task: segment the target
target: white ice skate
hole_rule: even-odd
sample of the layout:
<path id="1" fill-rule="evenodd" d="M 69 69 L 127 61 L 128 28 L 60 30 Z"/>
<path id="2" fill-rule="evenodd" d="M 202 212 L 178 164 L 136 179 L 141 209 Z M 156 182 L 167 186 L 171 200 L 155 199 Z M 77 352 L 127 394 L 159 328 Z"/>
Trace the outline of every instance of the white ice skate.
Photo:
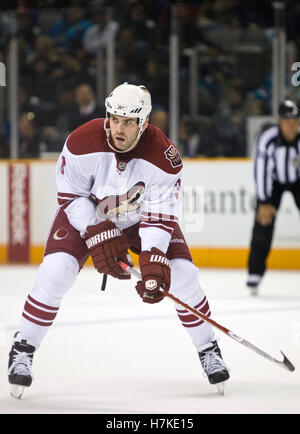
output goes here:
<path id="1" fill-rule="evenodd" d="M 216 385 L 219 394 L 224 396 L 224 391 L 225 383 L 229 378 L 229 370 L 222 358 L 221 352 L 218 346 L 217 341 L 215 341 L 202 346 L 201 350 L 198 354 L 205 374 L 208 378 L 210 384 Z"/>
<path id="2" fill-rule="evenodd" d="M 248 277 L 246 284 L 250 290 L 250 294 L 253 296 L 257 296 L 258 294 L 258 288 L 261 281 L 262 277 L 261 275 L 254 274 L 250 274 Z"/>
<path id="3" fill-rule="evenodd" d="M 30 386 L 32 382 L 32 365 L 33 355 L 35 350 L 34 346 L 27 344 L 27 342 L 23 340 L 19 342 L 15 340 L 18 333 L 16 333 L 13 344 L 11 350 L 9 354 L 8 373 L 8 379 L 11 386 L 11 395 L 15 398 L 20 399 L 26 387 Z"/>

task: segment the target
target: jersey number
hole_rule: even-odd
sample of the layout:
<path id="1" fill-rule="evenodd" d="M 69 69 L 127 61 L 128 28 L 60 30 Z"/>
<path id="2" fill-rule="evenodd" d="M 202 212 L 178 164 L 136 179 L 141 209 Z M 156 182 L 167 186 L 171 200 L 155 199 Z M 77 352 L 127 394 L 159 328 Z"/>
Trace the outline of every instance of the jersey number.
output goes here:
<path id="1" fill-rule="evenodd" d="M 62 161 L 60 170 L 63 175 L 64 175 L 64 168 L 66 164 L 66 161 L 64 156 L 62 156 Z"/>

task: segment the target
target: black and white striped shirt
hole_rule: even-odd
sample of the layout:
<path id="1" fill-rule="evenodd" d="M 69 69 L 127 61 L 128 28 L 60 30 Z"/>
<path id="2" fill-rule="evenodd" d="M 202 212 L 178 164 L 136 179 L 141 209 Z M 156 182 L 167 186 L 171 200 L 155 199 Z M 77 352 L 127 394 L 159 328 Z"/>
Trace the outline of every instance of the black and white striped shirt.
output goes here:
<path id="1" fill-rule="evenodd" d="M 294 184 L 300 180 L 300 169 L 299 165 L 300 153 L 300 131 L 293 143 L 288 143 L 283 140 L 278 126 L 271 126 L 258 137 L 255 160 L 255 173 L 256 193 L 258 202 L 268 202 L 272 194 L 274 180 L 281 184 Z"/>

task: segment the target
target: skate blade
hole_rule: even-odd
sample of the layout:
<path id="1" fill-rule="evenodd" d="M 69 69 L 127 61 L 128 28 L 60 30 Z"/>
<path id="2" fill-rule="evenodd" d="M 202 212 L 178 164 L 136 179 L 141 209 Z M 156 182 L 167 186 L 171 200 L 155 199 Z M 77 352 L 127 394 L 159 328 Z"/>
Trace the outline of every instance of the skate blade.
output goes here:
<path id="1" fill-rule="evenodd" d="M 258 296 L 258 285 L 256 286 L 247 286 L 248 291 L 249 289 L 250 296 L 254 297 Z"/>
<path id="2" fill-rule="evenodd" d="M 219 383 L 216 385 L 218 393 L 220 394 L 218 395 L 224 396 L 225 392 L 225 382 L 220 382 L 222 383 Z"/>
<path id="3" fill-rule="evenodd" d="M 20 385 L 11 385 L 10 395 L 16 399 L 21 399 L 22 396 L 25 389 L 25 387 Z"/>

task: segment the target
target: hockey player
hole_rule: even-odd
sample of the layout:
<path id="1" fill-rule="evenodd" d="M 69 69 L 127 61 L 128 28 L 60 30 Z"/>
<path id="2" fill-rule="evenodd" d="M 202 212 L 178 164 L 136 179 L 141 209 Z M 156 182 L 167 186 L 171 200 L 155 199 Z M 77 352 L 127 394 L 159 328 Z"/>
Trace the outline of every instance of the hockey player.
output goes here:
<path id="1" fill-rule="evenodd" d="M 106 100 L 106 118 L 89 121 L 78 128 L 69 135 L 57 163 L 57 183 L 59 208 L 52 225 L 45 249 L 44 259 L 39 268 L 36 281 L 25 302 L 19 330 L 15 335 L 9 357 L 9 381 L 13 386 L 13 395 L 20 398 L 24 388 L 32 383 L 32 362 L 34 353 L 54 321 L 64 295 L 74 282 L 78 273 L 90 255 L 97 271 L 121 279 L 131 279 L 118 264 L 118 259 L 132 265 L 128 249 L 138 254 L 142 279 L 136 285 L 137 292 L 145 303 L 159 303 L 164 296 L 158 288 L 162 287 L 202 313 L 211 316 L 209 303 L 198 281 L 198 270 L 193 264 L 188 247 L 178 224 L 182 162 L 178 151 L 162 131 L 147 122 L 151 109 L 151 96 L 145 87 L 124 83 L 115 88 Z M 211 326 L 176 304 L 177 316 L 193 340 L 203 368 L 211 384 L 221 384 L 229 378 L 229 372 L 223 360 Z"/>

